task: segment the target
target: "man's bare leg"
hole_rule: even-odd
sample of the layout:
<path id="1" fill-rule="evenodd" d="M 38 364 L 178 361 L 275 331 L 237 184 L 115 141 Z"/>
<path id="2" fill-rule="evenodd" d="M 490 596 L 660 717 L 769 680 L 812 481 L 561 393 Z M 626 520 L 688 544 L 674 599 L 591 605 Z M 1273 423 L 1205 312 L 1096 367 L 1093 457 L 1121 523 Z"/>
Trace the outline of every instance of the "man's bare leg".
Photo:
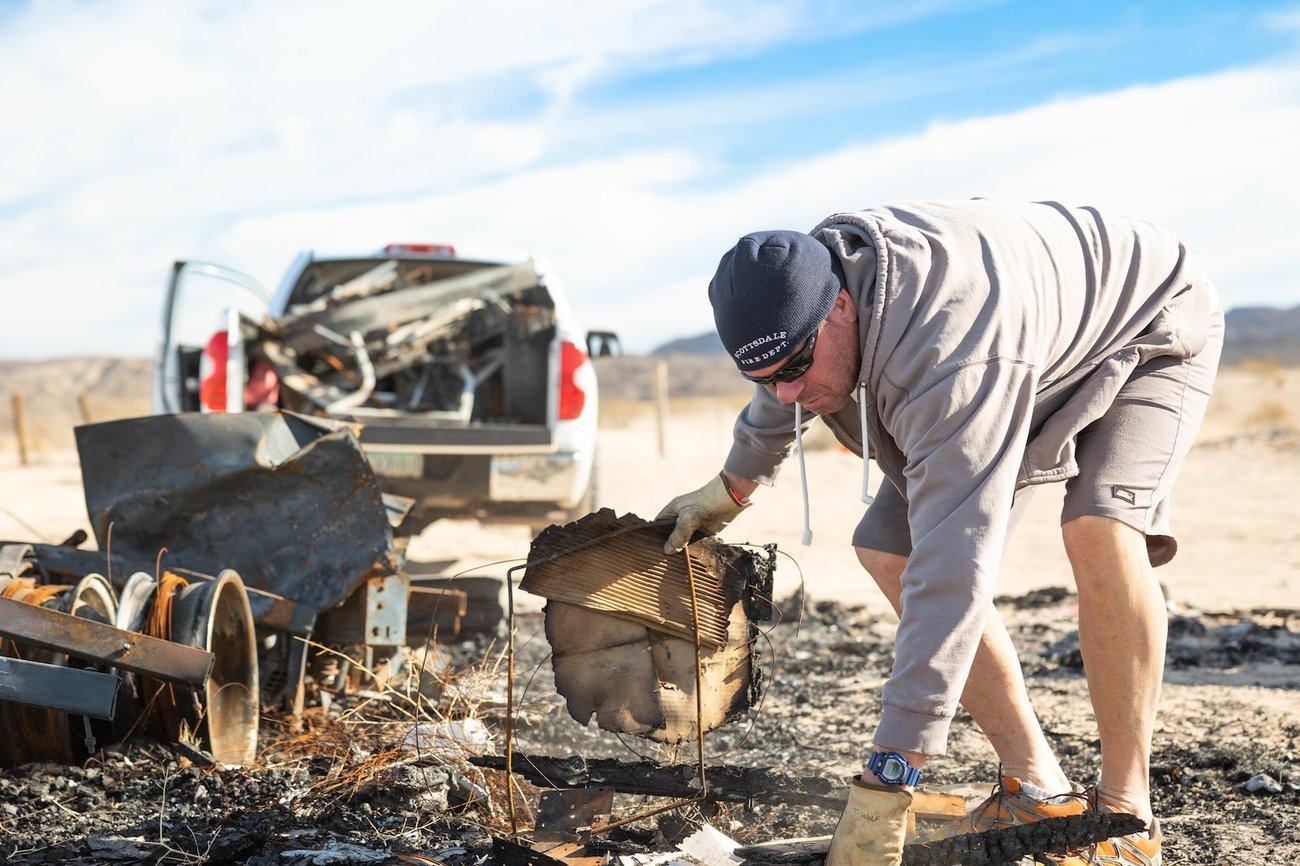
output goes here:
<path id="1" fill-rule="evenodd" d="M 1149 759 L 1163 671 L 1167 633 L 1167 617 L 1163 596 L 1148 559 L 1144 534 L 1114 519 L 1085 515 L 1063 525 L 1063 539 L 1075 576 L 1079 600 L 1079 639 L 1090 695 L 1103 749 L 1099 796 L 1108 804 L 1150 822 Z"/>
<path id="2" fill-rule="evenodd" d="M 1000 616 L 993 610 L 989 617 L 960 701 L 988 738 L 1003 765 L 1003 772 L 1054 793 L 1069 791 L 1069 783 L 1046 739 L 1030 704 L 1016 652 Z M 865 548 L 855 548 L 859 560 L 884 593 L 897 613 L 900 609 L 901 575 L 907 559 L 903 556 Z"/>

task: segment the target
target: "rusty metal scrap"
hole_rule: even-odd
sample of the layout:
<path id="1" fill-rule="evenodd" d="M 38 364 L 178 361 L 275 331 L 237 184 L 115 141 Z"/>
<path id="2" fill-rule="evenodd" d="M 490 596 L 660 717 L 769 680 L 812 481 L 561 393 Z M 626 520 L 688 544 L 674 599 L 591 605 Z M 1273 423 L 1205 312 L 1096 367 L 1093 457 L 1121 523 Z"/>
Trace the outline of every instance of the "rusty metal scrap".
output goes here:
<path id="1" fill-rule="evenodd" d="M 214 664 L 213 653 L 143 635 L 84 618 L 71 616 L 12 599 L 0 597 L 0 636 L 22 644 L 85 658 L 124 670 L 188 684 L 201 684 L 206 680 Z"/>
<path id="2" fill-rule="evenodd" d="M 177 743 L 194 735 L 217 761 L 243 763 L 255 757 L 259 719 L 257 654 L 251 610 L 237 573 L 227 570 L 215 579 L 189 580 L 167 573 L 160 585 L 142 571 L 127 579 L 120 606 L 109 582 L 97 574 L 86 575 L 74 586 L 38 584 L 28 579 L 0 578 L 0 656 L 0 690 L 0 767 L 42 760 L 69 763 L 93 753 L 95 740 L 117 741 L 131 734 L 142 721 L 163 740 Z M 78 732 L 77 716 L 109 719 L 113 724 L 95 729 L 83 718 Z M 83 670 L 79 666 L 94 662 L 100 670 Z"/>
<path id="3" fill-rule="evenodd" d="M 119 676 L 88 669 L 71 668 L 50 663 L 9 658 L 0 655 L 0 700 L 109 720 L 114 719 L 118 690 L 122 682 Z"/>
<path id="4" fill-rule="evenodd" d="M 133 682 L 139 717 L 156 737 L 170 743 L 184 739 L 186 731 L 195 732 L 216 760 L 225 763 L 246 763 L 255 757 L 260 712 L 258 662 L 252 615 L 241 579 L 234 570 L 224 570 L 216 579 L 190 581 L 165 571 L 159 581 L 142 572 L 132 576 L 123 590 L 117 624 L 169 641 L 206 650 L 215 658 L 210 675 L 192 689 L 181 689 L 143 676 Z"/>
<path id="5" fill-rule="evenodd" d="M 529 564 L 519 588 L 548 599 L 600 611 L 688 640 L 694 640 L 691 585 L 683 555 L 665 556 L 663 549 L 670 527 L 644 521 L 632 514 L 616 519 L 612 510 L 604 509 L 565 526 L 551 526 L 536 537 L 529 550 Z M 695 544 L 690 548 L 699 610 L 701 643 L 718 650 L 727 644 L 727 623 L 730 607 L 724 594 L 718 560 L 708 549 Z"/>
<path id="6" fill-rule="evenodd" d="M 32 545 L 17 543 L 0 543 L 0 579 L 8 578 L 15 579 L 22 577 L 31 566 L 33 551 Z"/>
<path id="7" fill-rule="evenodd" d="M 81 550 L 70 546 L 35 543 L 27 546 L 32 550 L 30 565 L 50 580 L 75 582 L 91 574 L 108 576 L 115 589 L 122 589 L 131 575 L 142 572 L 148 573 L 157 566 L 155 560 L 124 556 L 115 550 L 112 554 L 96 550 Z M 312 635 L 318 611 L 268 591 L 245 585 L 254 621 L 259 627 L 304 637 Z M 173 564 L 174 558 L 168 557 L 169 570 L 190 580 L 215 580 L 215 575 Z"/>
<path id="8" fill-rule="evenodd" d="M 387 577 L 399 570 L 386 503 L 355 435 L 344 424 L 286 413 L 153 416 L 81 426 L 76 431 L 89 517 L 100 549 L 152 563 L 165 547 L 170 560 L 206 575 L 234 568 L 248 586 L 278 595 L 318 612 L 337 606 L 372 577 Z"/>

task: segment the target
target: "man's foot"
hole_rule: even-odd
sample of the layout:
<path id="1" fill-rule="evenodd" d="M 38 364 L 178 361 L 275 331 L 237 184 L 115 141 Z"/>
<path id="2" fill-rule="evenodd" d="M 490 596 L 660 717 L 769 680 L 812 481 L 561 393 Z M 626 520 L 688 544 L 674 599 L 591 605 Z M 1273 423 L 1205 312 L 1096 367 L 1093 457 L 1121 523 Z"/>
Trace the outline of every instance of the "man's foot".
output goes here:
<path id="1" fill-rule="evenodd" d="M 1153 819 L 1148 832 L 1125 836 L 1100 842 L 1081 851 L 1061 857 L 1050 855 L 1036 855 L 1036 862 L 1050 866 L 1161 866 L 1161 848 L 1162 836 L 1158 821 Z M 1100 809 L 1110 812 L 1116 811 L 1100 804 Z"/>
<path id="2" fill-rule="evenodd" d="M 1058 795 L 1035 796 L 1024 790 L 1025 786 L 1020 779 L 1002 775 L 990 796 L 963 817 L 946 823 L 931 830 L 918 833 L 913 841 L 921 843 L 937 841 L 955 836 L 1035 822 L 1043 819 L 1079 815 L 1086 811 L 1088 800 L 1087 794 L 1073 791 Z M 1047 795 L 1045 791 L 1035 791 L 1041 795 Z"/>

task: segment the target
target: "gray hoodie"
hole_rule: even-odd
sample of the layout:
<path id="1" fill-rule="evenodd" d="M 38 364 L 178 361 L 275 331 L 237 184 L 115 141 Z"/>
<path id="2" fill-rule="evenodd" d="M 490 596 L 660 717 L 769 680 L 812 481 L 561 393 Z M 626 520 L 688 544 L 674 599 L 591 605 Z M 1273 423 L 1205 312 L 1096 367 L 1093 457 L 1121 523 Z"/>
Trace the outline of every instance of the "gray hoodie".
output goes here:
<path id="1" fill-rule="evenodd" d="M 842 444 L 863 456 L 862 416 L 872 456 L 907 502 L 912 551 L 902 578 L 902 607 L 893 672 L 884 688 L 882 716 L 875 743 L 940 755 L 992 600 L 1014 492 L 1023 486 L 1076 476 L 1075 434 L 1104 414 L 1136 366 L 1158 356 L 1192 357 L 1204 346 L 1216 298 L 1212 284 L 1189 263 L 1179 238 L 1148 223 L 1055 204 L 978 201 L 897 203 L 829 217 L 811 231 L 840 258 L 858 313 L 862 355 L 854 404 L 823 418 Z M 726 469 L 768 485 L 794 442 L 794 407 L 781 404 L 769 389 L 759 387 L 737 420 Z"/>

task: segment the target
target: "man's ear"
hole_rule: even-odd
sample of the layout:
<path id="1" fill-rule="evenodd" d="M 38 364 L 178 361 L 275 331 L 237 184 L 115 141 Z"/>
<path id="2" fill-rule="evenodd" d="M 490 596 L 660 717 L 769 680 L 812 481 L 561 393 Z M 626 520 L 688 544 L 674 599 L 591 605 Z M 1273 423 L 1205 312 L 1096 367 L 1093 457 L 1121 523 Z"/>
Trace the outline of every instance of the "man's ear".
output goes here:
<path id="1" fill-rule="evenodd" d="M 840 321 L 857 323 L 857 310 L 855 302 L 846 289 L 842 288 L 837 296 L 832 308 L 829 318 L 834 318 Z"/>

